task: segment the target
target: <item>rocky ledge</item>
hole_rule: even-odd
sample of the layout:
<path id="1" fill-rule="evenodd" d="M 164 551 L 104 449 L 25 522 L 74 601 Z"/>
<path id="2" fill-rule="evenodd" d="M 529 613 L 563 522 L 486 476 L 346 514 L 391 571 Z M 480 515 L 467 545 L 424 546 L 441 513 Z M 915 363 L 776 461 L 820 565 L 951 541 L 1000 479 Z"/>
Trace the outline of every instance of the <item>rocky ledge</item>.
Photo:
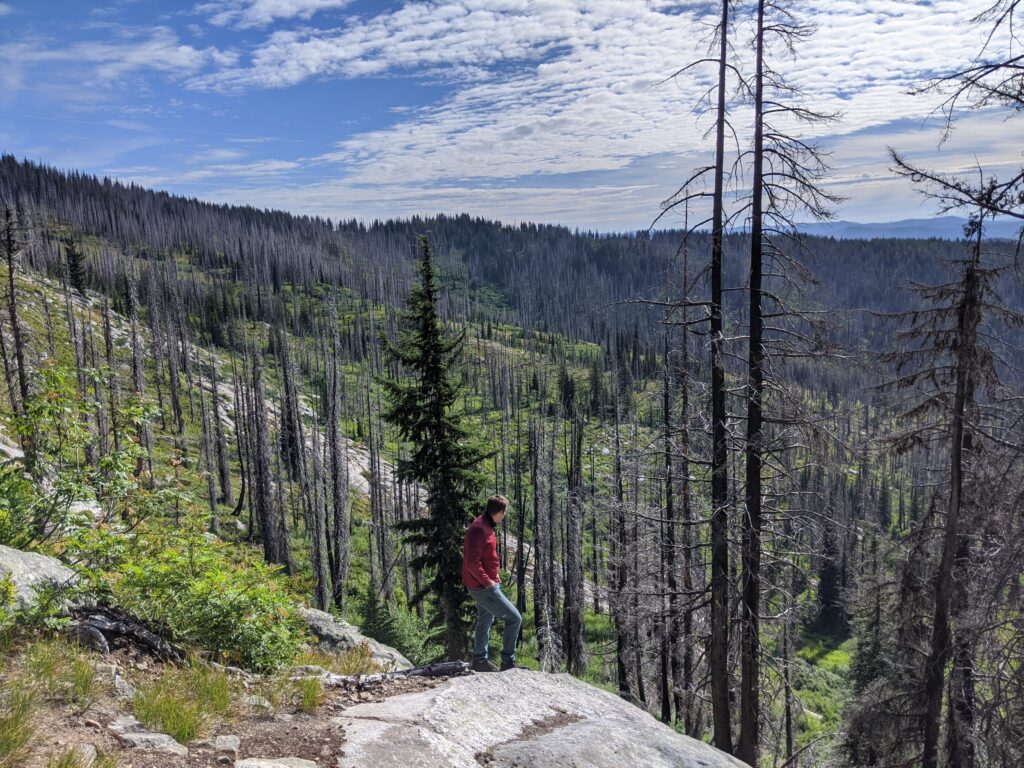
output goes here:
<path id="1" fill-rule="evenodd" d="M 383 702 L 357 705 L 346 710 L 338 719 L 347 734 L 338 768 L 421 768 L 481 768 L 621 768 L 628 765 L 649 768 L 741 768 L 744 764 L 699 741 L 681 735 L 620 698 L 564 674 L 553 675 L 520 670 L 454 678 L 430 690 L 392 697 Z"/>

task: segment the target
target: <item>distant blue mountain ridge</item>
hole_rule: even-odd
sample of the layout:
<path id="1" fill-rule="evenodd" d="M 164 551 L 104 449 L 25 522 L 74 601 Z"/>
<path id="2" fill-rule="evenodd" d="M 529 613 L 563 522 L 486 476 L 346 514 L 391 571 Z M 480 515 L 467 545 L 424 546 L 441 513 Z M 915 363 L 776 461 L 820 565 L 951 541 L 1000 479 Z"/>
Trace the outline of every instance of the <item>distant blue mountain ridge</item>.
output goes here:
<path id="1" fill-rule="evenodd" d="M 909 239 L 927 239 L 934 238 L 952 240 L 957 240 L 963 237 L 963 226 L 966 220 L 955 215 L 924 219 L 908 219 L 890 222 L 870 223 L 839 221 L 801 224 L 797 227 L 803 234 L 844 239 L 871 239 L 886 238 Z M 999 220 L 987 224 L 986 232 L 987 238 L 1004 239 L 1017 239 L 1022 222 L 1009 219 Z"/>

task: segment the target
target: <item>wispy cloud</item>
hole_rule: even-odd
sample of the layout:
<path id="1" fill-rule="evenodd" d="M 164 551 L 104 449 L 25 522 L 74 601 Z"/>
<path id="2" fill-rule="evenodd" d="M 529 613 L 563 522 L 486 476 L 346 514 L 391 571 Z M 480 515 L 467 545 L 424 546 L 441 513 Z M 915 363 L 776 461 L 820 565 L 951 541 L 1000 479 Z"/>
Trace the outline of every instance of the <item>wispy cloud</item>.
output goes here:
<path id="1" fill-rule="evenodd" d="M 0 3 L 0 16 L 7 15 L 13 13 L 13 8 L 8 4 L 4 3 Z"/>
<path id="2" fill-rule="evenodd" d="M 22 85 L 25 70 L 34 66 L 53 63 L 74 65 L 76 69 L 64 70 L 64 80 L 86 79 L 94 86 L 102 87 L 111 85 L 129 73 L 141 70 L 151 70 L 182 78 L 194 75 L 208 65 L 230 66 L 238 61 L 235 54 L 212 47 L 200 49 L 181 42 L 173 29 L 161 26 L 144 30 L 120 30 L 120 39 L 84 41 L 61 45 L 51 40 L 35 38 L 13 43 L 0 44 L 0 68 L 7 71 L 8 84 Z"/>
<path id="3" fill-rule="evenodd" d="M 117 83 L 184 85 L 215 119 L 225 104 L 286 104 L 296 112 L 283 122 L 275 112 L 251 130 L 280 143 L 264 147 L 253 138 L 229 137 L 218 123 L 206 145 L 169 147 L 167 163 L 134 157 L 118 161 L 126 167 L 161 165 L 162 173 L 145 173 L 145 179 L 186 190 L 211 189 L 210 198 L 251 202 L 332 215 L 384 215 L 463 210 L 488 216 L 627 228 L 647 224 L 688 168 L 707 159 L 706 120 L 698 116 L 699 99 L 713 84 L 713 72 L 696 70 L 672 80 L 678 68 L 707 54 L 706 33 L 717 22 L 710 3 L 692 0 L 418 0 L 411 2 L 349 4 L 351 0 L 198 0 L 186 22 L 168 15 L 159 26 L 134 29 L 116 25 L 82 28 L 83 39 L 62 42 L 23 35 L 0 47 L 0 89 L 58 82 L 71 93 L 91 94 Z M 935 100 L 908 95 L 908 88 L 965 60 L 978 48 L 980 31 L 962 22 L 987 6 L 992 0 L 833 0 L 827 4 L 797 4 L 819 31 L 800 48 L 799 59 L 774 61 L 805 92 L 807 105 L 843 114 L 836 124 L 806 129 L 805 138 L 823 140 L 833 152 L 834 182 L 857 198 L 870 193 L 887 206 L 911 193 L 888 172 L 885 145 L 889 142 L 924 148 L 935 159 L 934 134 L 919 131 Z M 333 114 L 327 123 L 303 83 L 320 80 L 368 80 L 395 87 L 376 114 L 353 101 L 351 114 Z M 1006 132 L 984 127 L 983 120 L 969 128 L 986 164 L 1017 157 Z M 971 167 L 971 154 L 946 146 L 936 166 L 959 170 Z M 750 30 L 744 21 L 733 39 L 742 57 Z M 291 160 L 285 141 L 316 144 Z M 749 112 L 739 107 L 733 117 L 738 128 L 749 124 Z M 336 132 L 305 131 L 313 116 L 320 129 L 330 124 Z M 360 93 L 364 85 L 344 83 L 338 93 Z M 362 130 L 340 118 L 358 116 Z"/>
<path id="4" fill-rule="evenodd" d="M 190 163 L 222 163 L 240 159 L 246 155 L 244 151 L 225 148 L 211 148 L 202 150 L 196 153 L 189 158 Z"/>
<path id="5" fill-rule="evenodd" d="M 583 5 L 572 0 L 497 2 L 442 0 L 410 3 L 392 12 L 350 19 L 344 27 L 330 30 L 296 29 L 275 31 L 240 65 L 196 76 L 189 83 L 199 89 L 284 88 L 312 78 L 382 76 L 446 76 L 452 90 L 441 103 L 397 115 L 394 124 L 343 139 L 320 160 L 340 164 L 353 184 L 388 184 L 410 179 L 435 182 L 494 179 L 625 168 L 636 159 L 669 151 L 685 156 L 702 148 L 704 126 L 695 119 L 694 107 L 710 83 L 709 73 L 696 72 L 656 88 L 655 83 L 705 52 L 699 31 L 714 22 L 705 4 L 668 5 L 658 0 L 599 0 Z M 931 104 L 907 94 L 909 86 L 950 65 L 950 53 L 975 46 L 977 32 L 959 23 L 989 0 L 938 0 L 929 4 L 904 0 L 837 0 L 807 20 L 818 23 L 819 31 L 801 50 L 798 61 L 780 63 L 816 107 L 845 113 L 840 123 L 818 131 L 817 137 L 849 133 L 902 118 L 925 116 Z"/>
<path id="6" fill-rule="evenodd" d="M 181 174 L 178 178 L 182 181 L 193 181 L 212 178 L 235 177 L 241 177 L 255 179 L 278 175 L 299 168 L 300 164 L 294 161 L 268 159 L 245 163 L 227 163 L 213 164 L 200 169 Z"/>
<path id="7" fill-rule="evenodd" d="M 339 9 L 349 4 L 350 0 L 216 0 L 196 6 L 195 11 L 208 15 L 211 23 L 217 26 L 233 26 L 242 29 L 264 27 L 278 20 L 297 18 L 307 20 L 319 11 Z"/>
<path id="8" fill-rule="evenodd" d="M 476 0 L 468 3 L 450 2 L 407 3 L 394 12 L 351 19 L 345 27 L 326 30 L 314 29 L 278 30 L 253 52 L 248 66 L 230 68 L 192 81 L 196 87 L 215 89 L 241 89 L 255 87 L 285 87 L 313 77 L 338 76 L 353 78 L 387 73 L 394 70 L 421 72 L 432 67 L 461 68 L 480 77 L 491 76 L 487 66 L 518 61 L 539 61 L 557 45 L 570 44 L 588 12 L 565 0 L 527 0 L 523 2 L 487 3 Z M 615 2 L 624 11 L 634 4 Z"/>

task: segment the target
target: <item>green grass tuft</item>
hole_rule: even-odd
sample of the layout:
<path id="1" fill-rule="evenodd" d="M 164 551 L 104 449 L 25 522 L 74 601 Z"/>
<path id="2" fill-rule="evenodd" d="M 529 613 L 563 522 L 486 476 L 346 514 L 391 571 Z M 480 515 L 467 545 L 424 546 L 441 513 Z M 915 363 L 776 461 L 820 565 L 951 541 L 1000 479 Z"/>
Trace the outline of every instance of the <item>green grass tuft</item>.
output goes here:
<path id="1" fill-rule="evenodd" d="M 237 690 L 236 685 L 225 672 L 197 665 L 186 669 L 168 669 L 150 684 L 142 687 L 137 691 L 133 704 L 136 717 L 147 726 L 168 734 L 183 744 L 187 743 L 207 733 L 214 722 L 228 714 L 235 702 Z"/>
<path id="2" fill-rule="evenodd" d="M 37 686 L 42 694 L 47 698 L 67 703 L 78 715 L 88 710 L 102 692 L 102 687 L 98 678 L 94 661 L 78 647 L 60 638 L 38 640 L 27 648 L 24 657 L 24 668 L 27 679 Z"/>
<path id="3" fill-rule="evenodd" d="M 326 693 L 320 678 L 314 677 L 305 677 L 297 680 L 295 686 L 299 697 L 298 708 L 301 712 L 308 713 L 312 713 L 322 705 L 326 697 Z"/>
<path id="4" fill-rule="evenodd" d="M 0 698 L 0 768 L 19 768 L 27 757 L 29 749 L 29 744 L 34 734 L 34 727 L 32 721 L 38 702 L 35 692 L 20 682 L 13 682 Z"/>

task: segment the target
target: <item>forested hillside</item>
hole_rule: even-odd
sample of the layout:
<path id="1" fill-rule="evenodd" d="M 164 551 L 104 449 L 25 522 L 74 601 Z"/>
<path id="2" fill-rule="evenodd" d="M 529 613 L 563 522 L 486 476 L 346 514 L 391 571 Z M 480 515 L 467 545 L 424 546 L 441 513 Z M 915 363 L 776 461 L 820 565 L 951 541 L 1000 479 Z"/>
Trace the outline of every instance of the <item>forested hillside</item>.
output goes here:
<path id="1" fill-rule="evenodd" d="M 397 338 L 406 299 L 417 280 L 416 236 L 429 235 L 440 286 L 438 305 L 450 336 L 463 338 L 454 369 L 459 395 L 452 405 L 487 458 L 479 465 L 479 493 L 503 492 L 513 503 L 499 536 L 506 582 L 526 620 L 520 660 L 547 670 L 567 669 L 654 712 L 690 735 L 709 737 L 711 496 L 706 303 L 708 235 L 665 231 L 614 236 L 532 225 L 509 226 L 463 217 L 357 224 L 212 205 L 4 158 L 2 164 L 4 429 L 24 452 L 4 469 L 3 543 L 54 550 L 93 573 L 94 589 L 149 619 L 169 636 L 254 668 L 271 669 L 295 653 L 297 625 L 255 622 L 240 639 L 222 637 L 173 598 L 182 591 L 200 594 L 222 579 L 265 579 L 264 605 L 300 599 L 348 617 L 419 663 L 445 656 L 444 637 L 430 634 L 433 599 L 409 604 L 430 577 L 410 565 L 420 553 L 394 526 L 425 515 L 426 491 L 401 471 L 414 448 L 388 419 L 386 382 L 412 379 L 382 341 Z M 766 484 L 760 637 L 764 753 L 819 765 L 847 758 L 859 766 L 882 733 L 901 740 L 899 713 L 913 713 L 916 668 L 941 509 L 944 416 L 929 409 L 946 398 L 945 338 L 926 329 L 956 323 L 957 267 L 971 250 L 966 242 L 807 240 L 806 278 L 788 297 L 805 311 L 789 328 L 799 342 L 773 366 Z M 975 623 L 974 665 L 998 676 L 976 681 L 974 706 L 1011 759 L 1015 718 L 1001 714 L 1019 684 L 1014 634 L 989 628 L 1014 626 L 1020 571 L 1010 549 L 1015 499 L 1004 494 L 975 508 L 978 550 L 988 553 L 977 587 L 989 602 Z M 739 626 L 744 453 L 738 352 L 746 329 L 747 308 L 730 298 L 725 302 L 729 622 Z M 1004 473 L 987 487 L 1017 487 L 1011 435 L 996 410 L 978 420 L 978 479 Z M 1019 350 L 981 351 L 976 362 L 989 378 L 978 384 L 975 408 L 1012 408 L 995 376 L 1012 371 Z M 726 239 L 724 283 L 742 289 L 747 235 Z M 984 274 L 1008 306 L 1024 305 L 1018 277 Z M 191 582 L 179 560 L 201 540 L 209 568 Z M 984 327 L 998 338 L 1017 322 L 1005 311 Z M 733 639 L 725 660 L 733 681 L 744 652 Z M 995 260 L 1013 252 L 1010 243 L 984 244 Z M 908 399 L 922 381 L 940 388 Z"/>

